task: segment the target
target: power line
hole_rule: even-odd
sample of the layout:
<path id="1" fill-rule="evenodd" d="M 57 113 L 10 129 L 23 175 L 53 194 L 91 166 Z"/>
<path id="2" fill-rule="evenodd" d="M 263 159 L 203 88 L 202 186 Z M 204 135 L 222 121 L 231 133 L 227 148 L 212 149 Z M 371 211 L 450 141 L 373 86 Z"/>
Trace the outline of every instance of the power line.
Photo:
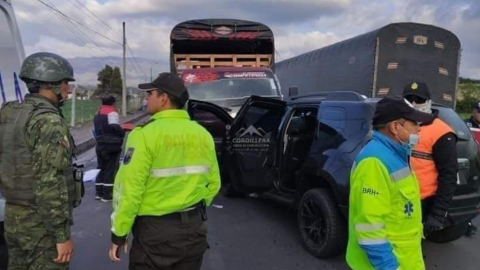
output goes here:
<path id="1" fill-rule="evenodd" d="M 41 0 L 36 0 L 39 2 L 58 13 L 64 17 L 68 19 L 73 22 L 74 22 L 88 30 L 108 40 L 121 46 L 123 46 L 124 45 L 120 43 L 98 32 L 94 30 L 80 22 L 70 17 L 51 5 L 48 4 Z"/>
<path id="2" fill-rule="evenodd" d="M 74 5 L 74 1 L 86 10 L 87 10 L 90 15 L 90 17 L 94 17 L 95 19 L 101 23 L 118 36 L 118 37 L 123 38 L 122 36 L 112 28 L 103 20 L 96 15 L 87 7 L 83 4 L 77 0 L 70 0 Z M 127 42 L 128 50 L 129 54 L 130 54 L 132 59 L 128 58 L 129 63 L 130 62 L 134 69 L 137 75 L 140 75 L 139 70 L 141 71 L 140 72 L 145 74 L 145 73 L 138 62 L 133 52 L 128 43 Z M 82 10 L 83 13 L 86 14 L 86 12 Z"/>
<path id="3" fill-rule="evenodd" d="M 86 47 L 92 52 L 94 56 L 99 57 L 101 56 L 94 50 L 88 45 L 90 45 L 87 40 L 83 37 L 81 33 L 78 32 L 78 30 L 73 23 L 72 23 L 52 10 L 49 11 L 58 19 L 60 23 L 67 27 L 74 35 L 82 41 L 86 43 Z"/>
<path id="4" fill-rule="evenodd" d="M 48 0 L 48 3 L 41 0 L 36 0 L 50 9 L 52 13 L 78 37 L 81 41 L 85 42 L 87 48 L 88 48 L 98 57 L 104 57 L 108 59 L 113 63 L 115 63 L 113 57 L 108 55 L 103 48 L 102 48 L 89 37 L 84 31 L 74 24 L 75 23 L 89 31 L 101 36 L 102 37 L 119 45 L 123 46 L 124 45 L 94 30 L 80 22 L 72 18 L 61 11 L 52 3 Z M 140 69 L 143 74 L 146 75 L 139 64 L 130 47 L 127 42 L 127 47 L 133 59 L 127 58 L 132 65 L 137 75 L 140 75 L 138 69 Z M 111 27 L 95 15 L 90 10 L 88 11 L 111 30 L 118 35 Z M 95 48 L 104 54 L 104 56 L 99 55 L 96 51 L 92 50 Z M 88 10 L 89 9 L 82 5 L 84 7 Z M 76 0 L 77 3 L 81 4 Z"/>
<path id="5" fill-rule="evenodd" d="M 91 18 L 92 16 L 105 26 L 114 33 L 120 38 L 122 38 L 122 36 L 111 27 L 103 20 L 96 15 L 85 5 L 79 1 L 78 0 L 70 0 L 73 4 L 73 1 L 74 1 L 83 8 L 83 9 L 80 10 L 86 14 L 83 10 L 84 9 L 90 14 Z"/>
<path id="6" fill-rule="evenodd" d="M 134 63 L 130 58 L 126 57 L 127 61 L 129 61 L 134 70 L 137 75 L 139 75 L 138 69 L 137 68 Z"/>
<path id="7" fill-rule="evenodd" d="M 121 38 L 122 38 L 114 29 L 110 27 L 107 23 L 97 16 L 83 4 L 77 0 L 73 0 L 69 0 L 73 3 L 73 1 L 77 3 L 91 14 L 90 17 L 92 17 L 92 16 L 100 22 L 110 30 Z M 132 65 L 138 76 L 139 74 L 139 69 L 141 73 L 145 73 L 142 69 L 133 53 L 133 51 L 130 47 L 128 43 L 127 42 L 128 50 L 129 54 L 131 55 L 132 59 L 128 59 L 129 61 Z M 87 13 L 82 10 L 82 12 Z"/>
<path id="8" fill-rule="evenodd" d="M 127 48 L 135 63 L 139 69 L 140 69 L 141 73 L 145 74 L 144 70 L 141 67 L 137 60 L 137 59 L 133 53 L 133 51 L 130 47 L 128 42 L 125 44 L 127 44 Z"/>
<path id="9" fill-rule="evenodd" d="M 133 70 L 138 75 L 140 75 L 134 64 L 131 59 L 127 58 L 127 59 L 131 65 L 131 67 L 132 65 L 134 69 Z M 133 69 L 129 69 L 129 71 L 133 71 L 131 70 Z"/>
<path id="10" fill-rule="evenodd" d="M 66 25 L 81 41 L 85 42 L 85 46 L 91 50 L 94 54 L 94 56 L 102 58 L 102 57 L 105 58 L 109 59 L 111 63 L 115 63 L 111 56 L 110 56 L 81 29 L 70 21 L 65 18 L 52 10 L 50 11 L 58 18 L 62 21 L 66 23 L 63 24 Z M 54 4 L 48 0 L 47 0 L 52 7 L 56 8 Z M 93 49 L 96 49 L 101 52 L 99 53 Z"/>

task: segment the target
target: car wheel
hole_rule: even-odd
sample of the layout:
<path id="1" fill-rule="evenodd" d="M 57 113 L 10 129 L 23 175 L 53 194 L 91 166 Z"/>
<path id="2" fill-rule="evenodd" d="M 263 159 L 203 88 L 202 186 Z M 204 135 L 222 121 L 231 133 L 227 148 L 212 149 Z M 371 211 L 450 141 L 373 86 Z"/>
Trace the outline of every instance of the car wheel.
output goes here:
<path id="1" fill-rule="evenodd" d="M 342 254 L 345 250 L 347 242 L 347 232 L 346 223 L 339 210 L 336 203 L 331 194 L 327 189 L 312 189 L 305 193 L 299 203 L 297 217 L 298 224 L 303 244 L 308 251 L 315 256 L 321 258 L 327 258 L 336 256 Z"/>
<path id="2" fill-rule="evenodd" d="M 464 221 L 464 222 L 447 227 L 439 231 L 433 232 L 429 234 L 426 238 L 430 241 L 436 243 L 448 243 L 459 239 L 463 236 L 464 236 L 468 228 L 468 221 Z"/>

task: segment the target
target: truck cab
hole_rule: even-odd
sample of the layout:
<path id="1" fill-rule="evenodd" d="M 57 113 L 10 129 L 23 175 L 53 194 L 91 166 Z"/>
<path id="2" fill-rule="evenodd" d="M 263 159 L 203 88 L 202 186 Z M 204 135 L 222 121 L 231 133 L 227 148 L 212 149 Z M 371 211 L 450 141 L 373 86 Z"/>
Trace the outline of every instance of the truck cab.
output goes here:
<path id="1" fill-rule="evenodd" d="M 190 97 L 192 99 L 210 102 L 224 108 L 234 118 L 247 98 L 253 95 L 273 98 L 281 100 L 283 98 L 277 78 L 270 69 L 266 68 L 219 68 L 189 69 L 182 72 L 182 78 L 189 91 Z"/>
<path id="2" fill-rule="evenodd" d="M 187 85 L 192 99 L 211 102 L 225 109 L 234 117 L 247 97 L 252 95 L 268 97 L 282 100 L 281 90 L 276 76 L 273 71 L 275 55 L 274 36 L 272 30 L 262 23 L 235 19 L 202 19 L 186 21 L 178 24 L 172 29 L 170 40 L 170 56 L 171 72 L 179 74 Z"/>

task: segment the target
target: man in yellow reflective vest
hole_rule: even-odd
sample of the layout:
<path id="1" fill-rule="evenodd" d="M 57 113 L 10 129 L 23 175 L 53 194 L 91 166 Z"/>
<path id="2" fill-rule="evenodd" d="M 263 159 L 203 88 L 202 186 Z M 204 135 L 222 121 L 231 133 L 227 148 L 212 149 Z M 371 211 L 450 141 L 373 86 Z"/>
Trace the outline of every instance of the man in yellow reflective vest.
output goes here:
<path id="1" fill-rule="evenodd" d="M 113 262 L 119 261 L 119 251 L 122 246 L 126 247 L 127 235 L 132 231 L 134 237 L 129 259 L 129 269 L 158 269 L 181 270 L 200 269 L 204 252 L 207 247 L 207 235 L 205 206 L 210 205 L 220 188 L 220 178 L 213 137 L 203 127 L 191 120 L 187 112 L 182 109 L 189 97 L 188 91 L 180 78 L 172 73 L 162 73 L 152 83 L 140 84 L 139 88 L 147 93 L 148 104 L 147 111 L 152 117 L 146 124 L 133 130 L 128 138 L 123 162 L 115 179 L 112 221 L 112 244 L 108 254 Z"/>
<path id="2" fill-rule="evenodd" d="M 416 110 L 409 102 L 403 99 L 385 97 L 377 103 L 372 123 L 374 128 L 373 138 L 367 143 L 356 158 L 351 174 L 350 187 L 349 216 L 349 238 L 346 258 L 350 268 L 357 270 L 425 270 L 421 248 L 422 228 L 422 218 L 419 185 L 408 163 L 410 154 L 413 147 L 418 141 L 419 124 L 433 121 L 433 116 Z"/>

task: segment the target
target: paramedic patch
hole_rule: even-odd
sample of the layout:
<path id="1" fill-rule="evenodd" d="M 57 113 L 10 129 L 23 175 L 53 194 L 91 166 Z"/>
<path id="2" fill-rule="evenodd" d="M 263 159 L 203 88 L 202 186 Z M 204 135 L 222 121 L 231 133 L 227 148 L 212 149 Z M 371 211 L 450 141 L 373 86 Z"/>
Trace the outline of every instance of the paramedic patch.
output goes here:
<path id="1" fill-rule="evenodd" d="M 125 165 L 129 164 L 132 158 L 134 152 L 134 148 L 128 148 L 124 156 L 123 160 L 123 164 Z"/>

